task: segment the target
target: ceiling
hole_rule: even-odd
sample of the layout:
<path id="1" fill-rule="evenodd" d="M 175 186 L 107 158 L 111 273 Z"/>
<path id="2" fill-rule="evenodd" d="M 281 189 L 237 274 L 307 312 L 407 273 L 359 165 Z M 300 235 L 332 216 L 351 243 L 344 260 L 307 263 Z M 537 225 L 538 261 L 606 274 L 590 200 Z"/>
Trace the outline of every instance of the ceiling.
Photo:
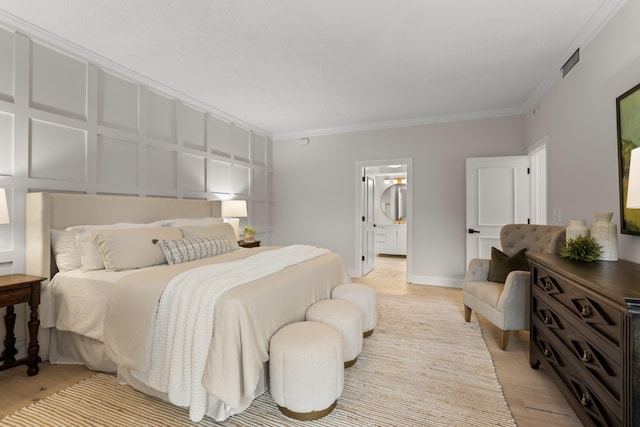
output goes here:
<path id="1" fill-rule="evenodd" d="M 516 114 L 527 112 L 559 76 L 559 69 L 577 47 L 584 46 L 626 0 L 187 0 L 0 0 L 0 20 L 28 33 L 78 49 L 115 68 L 143 76 L 200 104 L 257 127 L 276 139 L 367 129 Z"/>

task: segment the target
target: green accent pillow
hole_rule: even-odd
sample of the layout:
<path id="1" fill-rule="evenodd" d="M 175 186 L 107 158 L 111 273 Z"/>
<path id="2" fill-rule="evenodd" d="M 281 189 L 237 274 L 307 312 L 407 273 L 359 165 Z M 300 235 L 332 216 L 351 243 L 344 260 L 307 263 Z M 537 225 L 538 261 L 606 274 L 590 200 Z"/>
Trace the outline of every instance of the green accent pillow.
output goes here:
<path id="1" fill-rule="evenodd" d="M 516 270 L 529 271 L 529 265 L 525 254 L 526 252 L 526 247 L 519 251 L 511 257 L 494 247 L 491 248 L 491 258 L 488 281 L 504 283 L 509 273 Z"/>

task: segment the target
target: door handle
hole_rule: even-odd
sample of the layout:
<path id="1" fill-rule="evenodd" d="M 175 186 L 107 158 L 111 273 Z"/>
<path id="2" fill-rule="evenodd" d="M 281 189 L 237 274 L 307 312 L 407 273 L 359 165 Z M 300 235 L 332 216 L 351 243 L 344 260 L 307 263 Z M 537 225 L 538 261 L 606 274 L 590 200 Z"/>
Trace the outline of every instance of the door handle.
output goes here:
<path id="1" fill-rule="evenodd" d="M 471 227 L 469 230 L 468 228 L 468 232 L 469 234 L 480 233 L 480 231 L 472 229 Z"/>

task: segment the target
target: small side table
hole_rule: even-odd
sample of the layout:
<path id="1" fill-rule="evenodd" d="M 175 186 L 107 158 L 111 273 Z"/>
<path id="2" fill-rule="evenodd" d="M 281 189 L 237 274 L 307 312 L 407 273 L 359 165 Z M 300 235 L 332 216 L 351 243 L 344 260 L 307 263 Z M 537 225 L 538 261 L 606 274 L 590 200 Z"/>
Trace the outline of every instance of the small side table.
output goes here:
<path id="1" fill-rule="evenodd" d="M 239 246 L 245 248 L 249 248 L 260 247 L 260 241 L 258 240 L 248 241 L 240 240 L 238 243 Z"/>
<path id="2" fill-rule="evenodd" d="M 4 349 L 0 357 L 0 371 L 24 364 L 28 365 L 27 374 L 31 376 L 36 375 L 39 370 L 38 364 L 41 360 L 38 355 L 39 349 L 37 338 L 40 323 L 38 313 L 40 298 L 41 282 L 46 278 L 23 274 L 12 274 L 0 277 L 0 307 L 6 307 L 6 313 L 4 317 L 6 332 L 4 343 Z M 26 357 L 19 360 L 14 359 L 16 354 L 14 328 L 16 317 L 13 306 L 20 303 L 28 303 L 30 310 L 30 319 L 28 323 L 29 335 L 29 344 Z"/>

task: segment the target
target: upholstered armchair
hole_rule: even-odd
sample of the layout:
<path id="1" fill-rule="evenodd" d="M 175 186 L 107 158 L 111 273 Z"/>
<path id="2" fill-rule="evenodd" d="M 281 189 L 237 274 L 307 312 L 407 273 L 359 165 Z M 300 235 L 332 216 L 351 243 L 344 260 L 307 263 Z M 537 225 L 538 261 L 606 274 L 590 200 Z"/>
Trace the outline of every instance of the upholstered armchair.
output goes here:
<path id="1" fill-rule="evenodd" d="M 470 261 L 463 283 L 463 302 L 465 309 L 465 321 L 470 322 L 472 310 L 499 328 L 499 346 L 502 350 L 506 350 L 510 331 L 528 329 L 530 318 L 530 271 L 515 270 L 507 273 L 504 283 L 489 280 L 491 265 L 492 260 L 475 258 Z M 506 258 L 512 257 L 509 261 L 521 256 L 523 248 L 528 252 L 539 252 L 558 253 L 561 245 L 565 242 L 565 226 L 536 225 L 530 224 L 509 224 L 502 227 L 500 234 L 500 240 L 503 254 L 498 254 Z M 498 263 L 494 261 L 494 268 Z"/>

